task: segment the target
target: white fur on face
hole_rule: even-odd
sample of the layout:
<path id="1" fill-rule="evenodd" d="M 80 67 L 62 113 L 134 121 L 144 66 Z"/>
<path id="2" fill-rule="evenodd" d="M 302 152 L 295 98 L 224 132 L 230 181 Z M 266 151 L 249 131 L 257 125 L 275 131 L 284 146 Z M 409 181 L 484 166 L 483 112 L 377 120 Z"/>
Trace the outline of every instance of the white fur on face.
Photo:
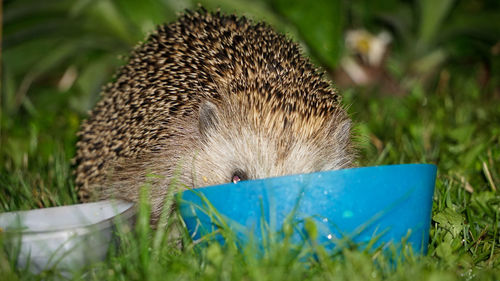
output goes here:
<path id="1" fill-rule="evenodd" d="M 229 126 L 222 129 L 218 129 L 208 135 L 198 151 L 194 156 L 192 175 L 194 187 L 226 183 L 231 182 L 233 173 L 237 170 L 243 171 L 251 179 L 256 179 L 286 175 L 338 169 L 348 167 L 350 159 L 343 149 L 329 143 L 320 147 L 312 143 L 307 143 L 298 138 L 291 138 L 288 148 L 280 147 L 278 138 L 281 136 L 271 137 L 262 132 L 256 132 L 248 128 L 233 128 Z"/>

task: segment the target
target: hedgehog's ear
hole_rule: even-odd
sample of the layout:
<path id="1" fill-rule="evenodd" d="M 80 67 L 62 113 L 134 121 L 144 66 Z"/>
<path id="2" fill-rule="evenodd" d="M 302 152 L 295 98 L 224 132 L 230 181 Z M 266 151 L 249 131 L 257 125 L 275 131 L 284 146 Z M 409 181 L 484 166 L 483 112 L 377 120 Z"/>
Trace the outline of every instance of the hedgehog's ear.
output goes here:
<path id="1" fill-rule="evenodd" d="M 209 131 L 216 128 L 217 125 L 219 121 L 218 115 L 218 111 L 216 105 L 211 102 L 207 101 L 206 101 L 201 104 L 199 111 L 199 130 L 201 135 L 203 136 L 207 136 Z"/>

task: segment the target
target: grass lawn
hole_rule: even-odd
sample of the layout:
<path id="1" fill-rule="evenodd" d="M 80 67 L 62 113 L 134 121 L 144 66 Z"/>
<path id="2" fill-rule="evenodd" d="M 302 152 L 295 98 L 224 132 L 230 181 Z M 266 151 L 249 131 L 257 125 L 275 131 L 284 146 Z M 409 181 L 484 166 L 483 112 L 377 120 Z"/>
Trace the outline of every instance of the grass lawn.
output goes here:
<path id="1" fill-rule="evenodd" d="M 437 280 L 500 280 L 500 97 L 498 93 L 498 53 L 489 84 L 481 83 L 477 77 L 482 70 L 476 63 L 467 67 L 444 64 L 433 78 L 421 83 L 413 83 L 406 88 L 405 94 L 393 95 L 375 87 L 345 87 L 341 89 L 343 99 L 355 123 L 356 141 L 359 151 L 358 165 L 365 166 L 405 163 L 433 163 L 439 167 L 433 206 L 428 255 L 421 257 L 406 253 L 403 258 L 390 259 L 376 251 L 363 251 L 351 245 L 329 254 L 319 247 L 303 250 L 313 252 L 317 259 L 308 259 L 290 254 L 287 243 L 274 243 L 267 248 L 263 257 L 258 258 L 253 248 L 238 249 L 229 242 L 225 247 L 213 242 L 200 249 L 195 247 L 186 233 L 182 235 L 184 247 L 180 250 L 176 242 L 169 240 L 164 229 L 152 230 L 148 223 L 148 206 L 144 203 L 139 206 L 140 212 L 135 232 L 126 234 L 122 247 L 111 251 L 106 260 L 74 275 L 74 279 L 109 280 Z M 37 54 L 51 51 L 53 46 L 49 38 L 37 41 L 35 45 L 22 44 L 15 48 L 15 32 L 5 27 L 6 41 L 4 54 L 0 119 L 0 212 L 64 205 L 77 203 L 70 161 L 75 152 L 76 132 L 86 110 L 95 102 L 99 86 L 109 80 L 115 67 L 121 64 L 115 54 L 125 54 L 137 35 L 124 34 L 119 15 L 114 14 L 110 1 L 102 1 L 98 10 L 109 12 L 107 21 L 118 39 L 107 41 L 89 40 L 85 48 L 96 42 L 111 43 L 101 48 L 84 50 L 81 56 L 71 57 L 72 65 L 61 64 L 79 43 L 58 45 L 59 49 L 37 64 L 39 58 L 26 50 L 36 50 Z M 48 270 L 36 276 L 17 269 L 0 243 L 0 280 L 53 280 L 60 272 Z M 315 38 L 302 36 L 310 54 L 327 69 L 338 62 L 338 58 L 328 58 L 315 48 Z M 6 10 L 6 21 L 26 11 L 11 4 Z M 78 70 L 78 79 L 68 88 L 59 77 L 69 77 Z M 299 35 L 310 27 L 298 24 L 300 28 L 288 30 L 286 20 L 283 29 Z M 256 4 L 248 12 L 270 14 L 268 10 Z M 94 13 L 82 28 L 103 19 Z M 271 23 L 280 26 L 280 17 L 272 18 Z M 80 33 L 71 43 L 91 33 Z M 293 10 L 290 15 L 282 13 L 293 21 Z M 23 84 L 32 90 L 23 92 Z M 154 9 L 147 12 L 158 16 Z M 286 1 L 274 1 L 286 6 Z M 141 17 L 131 17 L 135 21 L 140 21 Z M 69 24 L 63 27 L 74 28 Z"/>
<path id="2" fill-rule="evenodd" d="M 403 280 L 496 280 L 500 279 L 499 213 L 500 197 L 498 189 L 500 185 L 500 107 L 495 103 L 482 97 L 473 79 L 452 79 L 447 89 L 426 93 L 416 88 L 405 97 L 385 97 L 358 89 L 346 91 L 344 99 L 357 123 L 357 137 L 360 149 L 360 166 L 371 165 L 424 162 L 438 164 L 438 176 L 433 206 L 431 236 L 428 255 L 424 257 L 408 256 L 395 267 L 381 255 L 349 247 L 330 256 L 318 250 L 321 258 L 304 262 L 298 257 L 284 255 L 285 245 L 273 245 L 262 259 L 256 259 L 252 249 L 241 252 L 230 246 L 222 247 L 215 243 L 197 252 L 186 235 L 184 249 L 180 250 L 166 238 L 159 242 L 154 237 L 165 234 L 151 229 L 147 223 L 147 211 L 141 214 L 136 235 L 129 236 L 124 248 L 110 255 L 106 262 L 95 265 L 88 278 L 98 280 L 153 280 L 162 279 L 205 280 L 221 279 L 228 280 L 326 280 L 380 280 L 384 279 Z M 11 170 L 3 167 L 1 177 L 0 210 L 6 211 L 76 203 L 70 171 L 70 162 L 59 144 L 55 145 L 54 156 L 45 163 L 34 155 L 25 160 L 25 169 Z M 55 272 L 45 272 L 38 276 L 30 276 L 15 269 L 5 254 L 0 252 L 0 269 L 3 280 L 50 278 Z"/>

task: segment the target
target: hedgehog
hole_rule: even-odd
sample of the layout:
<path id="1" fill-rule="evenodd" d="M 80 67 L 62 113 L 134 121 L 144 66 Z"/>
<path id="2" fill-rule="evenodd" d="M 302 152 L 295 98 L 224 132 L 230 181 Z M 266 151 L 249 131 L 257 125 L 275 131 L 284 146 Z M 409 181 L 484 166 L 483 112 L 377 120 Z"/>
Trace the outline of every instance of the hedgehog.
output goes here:
<path id="1" fill-rule="evenodd" d="M 104 87 L 100 100 L 82 123 L 78 136 L 77 149 L 74 161 L 78 194 L 82 202 L 114 198 L 137 202 L 140 188 L 147 186 L 152 209 L 152 220 L 157 219 L 173 181 L 186 188 L 192 188 L 255 179 L 352 167 L 355 154 L 351 139 L 351 120 L 341 102 L 341 97 L 326 76 L 303 55 L 299 46 L 284 35 L 277 33 L 265 23 L 256 23 L 246 18 L 202 10 L 192 12 L 188 11 L 171 24 L 160 26 L 132 51 L 128 63 L 120 68 L 113 81 Z"/>

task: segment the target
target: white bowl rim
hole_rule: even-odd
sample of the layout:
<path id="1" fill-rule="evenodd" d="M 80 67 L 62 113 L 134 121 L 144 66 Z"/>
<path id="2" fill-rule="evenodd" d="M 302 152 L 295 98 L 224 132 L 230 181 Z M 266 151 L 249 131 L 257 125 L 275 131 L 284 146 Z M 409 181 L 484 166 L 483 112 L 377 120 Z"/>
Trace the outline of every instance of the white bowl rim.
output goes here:
<path id="1" fill-rule="evenodd" d="M 123 211 L 116 214 L 106 219 L 93 223 L 86 224 L 86 225 L 62 227 L 52 230 L 49 229 L 45 230 L 32 230 L 28 229 L 22 230 L 15 230 L 3 229 L 2 232 L 9 236 L 19 236 L 19 235 L 23 237 L 32 235 L 49 234 L 71 231 L 76 234 L 80 235 L 84 235 L 88 233 L 106 228 L 112 225 L 116 217 L 121 217 L 121 221 L 125 221 L 134 216 L 136 212 L 135 207 L 135 203 L 129 201 L 112 199 L 86 203 L 84 203 L 44 208 L 42 209 L 50 209 L 70 207 L 76 206 L 80 206 L 86 204 L 130 204 Z M 32 210 L 24 210 L 20 211 L 6 212 L 7 213 L 25 213 L 37 210 L 43 210 L 41 209 L 34 209 Z"/>

